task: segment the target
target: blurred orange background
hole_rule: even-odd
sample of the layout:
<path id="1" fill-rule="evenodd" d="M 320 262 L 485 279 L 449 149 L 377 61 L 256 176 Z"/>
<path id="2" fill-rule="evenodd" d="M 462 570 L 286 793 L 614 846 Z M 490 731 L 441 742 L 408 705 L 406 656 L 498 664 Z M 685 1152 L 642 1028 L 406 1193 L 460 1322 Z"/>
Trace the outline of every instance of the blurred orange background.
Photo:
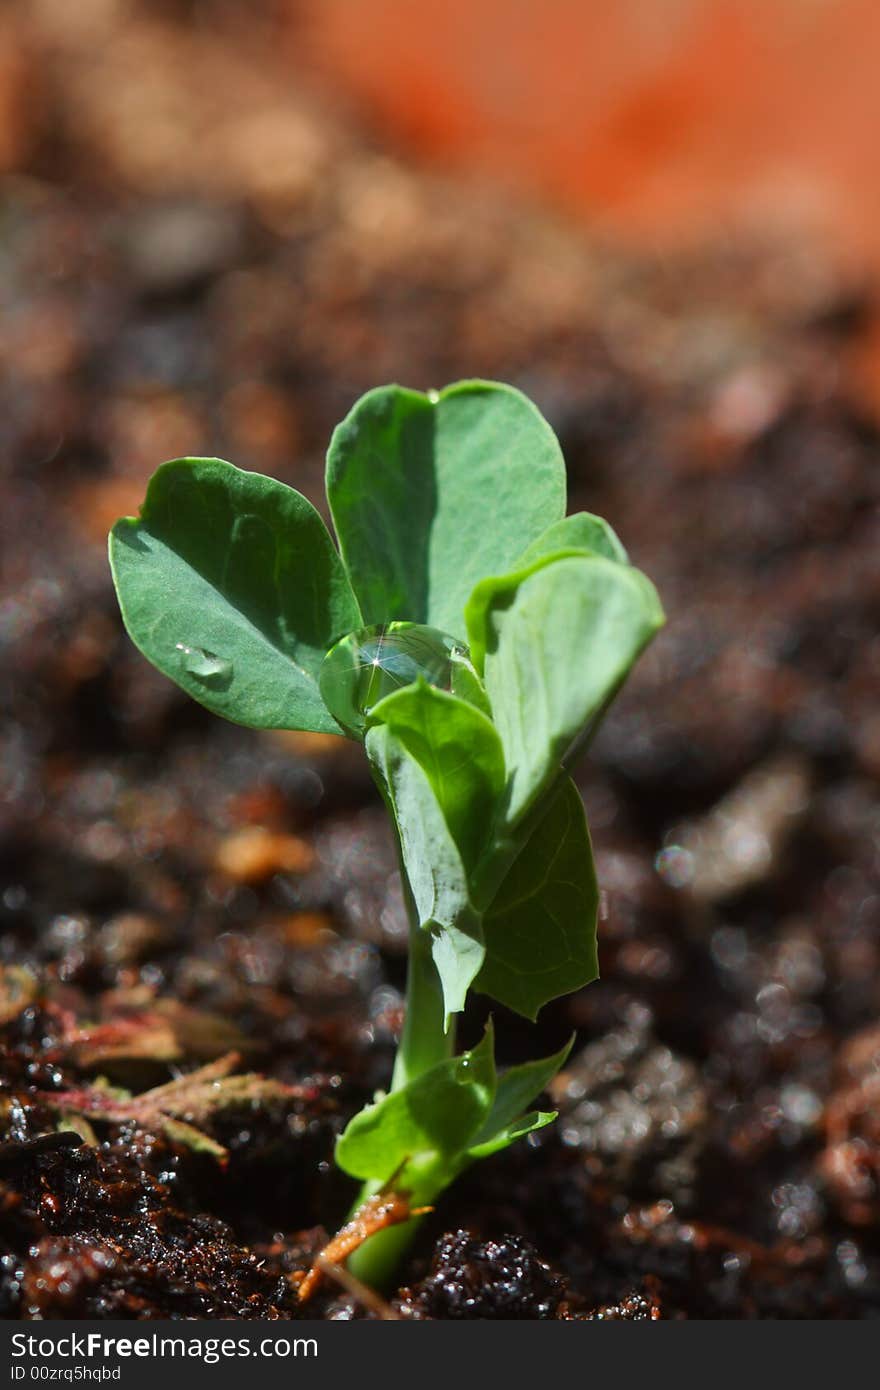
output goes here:
<path id="1" fill-rule="evenodd" d="M 309 0 L 305 7 L 315 60 L 349 87 L 395 136 L 425 154 L 547 193 L 614 233 L 655 245 L 678 245 L 757 221 L 802 222 L 826 232 L 854 265 L 880 266 L 880 185 L 877 138 L 880 113 L 880 4 L 871 0 L 591 0 L 447 0 L 429 20 L 425 6 L 406 0 Z M 303 5 L 290 5 L 300 19 Z"/>
<path id="2" fill-rule="evenodd" d="M 292 44 L 300 51 L 306 22 L 308 61 L 350 92 L 388 137 L 416 155 L 539 194 L 583 219 L 592 230 L 660 255 L 750 233 L 814 238 L 841 273 L 863 288 L 880 274 L 880 4 L 875 0 L 531 0 L 447 0 L 430 23 L 424 6 L 405 0 L 285 0 L 296 26 Z M 880 322 L 872 314 L 846 367 L 854 391 L 871 414 L 880 414 Z"/>

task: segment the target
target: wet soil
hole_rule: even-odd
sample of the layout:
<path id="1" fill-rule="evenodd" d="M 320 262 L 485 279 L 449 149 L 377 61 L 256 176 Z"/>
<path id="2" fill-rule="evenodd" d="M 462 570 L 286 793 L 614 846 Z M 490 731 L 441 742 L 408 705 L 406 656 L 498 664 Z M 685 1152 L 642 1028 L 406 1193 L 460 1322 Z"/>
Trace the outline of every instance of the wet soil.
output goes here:
<path id="1" fill-rule="evenodd" d="M 239 29 L 233 6 L 206 29 L 198 6 L 133 7 L 122 31 L 103 34 L 50 8 L 10 7 L 15 60 L 1 69 L 10 120 L 2 203 L 3 358 L 0 665 L 0 1313 L 7 1317 L 299 1317 L 295 1280 L 346 1214 L 351 1189 L 330 1163 L 335 1133 L 389 1075 L 404 983 L 405 924 L 390 837 L 357 749 L 342 740 L 252 733 L 215 721 L 145 665 L 120 630 L 102 544 L 113 517 L 136 508 L 147 475 L 162 457 L 211 452 L 287 479 L 319 501 L 323 449 L 332 426 L 362 389 L 392 378 L 423 388 L 470 374 L 510 379 L 534 396 L 558 430 L 570 465 L 572 505 L 605 513 L 661 591 L 671 622 L 607 720 L 582 777 L 602 887 L 601 982 L 545 1010 L 538 1027 L 496 1014 L 502 1062 L 551 1050 L 576 1026 L 579 1045 L 552 1091 L 560 1122 L 466 1175 L 425 1223 L 399 1288 L 378 1304 L 327 1278 L 306 1313 L 326 1317 L 867 1317 L 880 1313 L 880 811 L 880 638 L 880 439 L 848 391 L 847 363 L 858 350 L 868 300 L 809 247 L 770 239 L 712 247 L 677 263 L 635 263 L 522 203 L 408 169 L 273 57 L 271 25 Z M 477 1038 L 488 1007 L 477 997 L 463 1020 L 464 1041 Z M 218 93 L 239 93 L 232 123 Z"/>

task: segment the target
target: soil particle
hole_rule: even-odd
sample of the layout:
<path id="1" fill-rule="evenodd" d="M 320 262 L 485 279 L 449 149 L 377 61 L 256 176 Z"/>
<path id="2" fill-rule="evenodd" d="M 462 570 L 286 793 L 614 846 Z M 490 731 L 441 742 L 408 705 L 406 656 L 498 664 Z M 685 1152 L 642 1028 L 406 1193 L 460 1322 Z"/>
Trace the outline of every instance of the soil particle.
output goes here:
<path id="1" fill-rule="evenodd" d="M 269 1317 L 292 1314 L 285 1281 L 237 1243 L 228 1225 L 204 1214 L 185 1214 L 173 1205 L 173 1189 L 187 1187 L 186 1170 L 172 1150 L 155 1137 L 142 1134 L 115 1144 L 35 1153 L 21 1174 L 20 1205 L 4 1219 L 36 1219 L 49 1234 L 35 1242 L 4 1270 L 6 1300 L 25 1317 L 148 1317 L 152 1316 Z M 78 1234 L 85 1219 L 91 1229 L 88 1238 Z"/>
<path id="2" fill-rule="evenodd" d="M 445 1236 L 437 1243 L 428 1276 L 412 1289 L 402 1291 L 399 1308 L 402 1315 L 415 1318 L 480 1319 L 550 1319 L 558 1317 L 565 1293 L 565 1282 L 544 1263 L 531 1243 L 519 1237 L 509 1236 L 482 1242 L 463 1230 Z"/>
<path id="3" fill-rule="evenodd" d="M 562 1143 L 579 1152 L 592 1175 L 605 1177 L 618 1187 L 657 1192 L 685 1204 L 692 1194 L 699 1156 L 706 1132 L 707 1096 L 695 1064 L 656 1044 L 646 1029 L 616 1029 L 575 1055 L 551 1085 L 551 1095 L 559 1108 Z"/>
<path id="4" fill-rule="evenodd" d="M 583 1316 L 584 1320 L 617 1321 L 656 1321 L 661 1315 L 659 1304 L 656 1298 L 650 1298 L 640 1293 L 634 1293 L 625 1297 L 618 1303 L 601 1307 Z"/>

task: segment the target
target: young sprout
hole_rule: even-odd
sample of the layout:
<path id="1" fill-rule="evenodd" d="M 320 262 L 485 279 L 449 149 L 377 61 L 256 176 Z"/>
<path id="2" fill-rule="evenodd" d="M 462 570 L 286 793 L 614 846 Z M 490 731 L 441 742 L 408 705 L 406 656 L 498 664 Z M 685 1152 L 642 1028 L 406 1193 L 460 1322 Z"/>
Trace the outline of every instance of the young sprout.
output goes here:
<path id="1" fill-rule="evenodd" d="M 410 925 L 406 1015 L 389 1090 L 354 1117 L 336 1142 L 336 1162 L 363 1185 L 347 1231 L 376 1232 L 345 1244 L 355 1276 L 373 1286 L 386 1282 L 418 1224 L 400 1216 L 430 1206 L 464 1168 L 551 1122 L 556 1115 L 530 1108 L 565 1061 L 570 1044 L 552 1056 L 497 1072 L 491 1022 L 477 1047 L 457 1054 L 454 1022 L 473 988 L 533 1021 L 543 1005 L 596 979 L 597 890 L 587 823 L 570 771 L 634 661 L 664 621 L 659 599 L 605 521 L 588 513 L 566 516 L 566 471 L 556 436 L 528 398 L 508 386 L 475 380 L 425 394 L 390 385 L 367 393 L 332 434 L 325 482 L 339 549 L 315 509 L 295 489 L 213 458 L 164 463 L 151 480 L 140 516 L 119 520 L 110 536 L 110 560 L 124 621 L 134 642 L 152 663 L 213 712 L 247 726 L 343 734 L 362 744 L 396 832 Z M 379 1196 L 398 1213 L 386 1230 L 354 1218 Z"/>

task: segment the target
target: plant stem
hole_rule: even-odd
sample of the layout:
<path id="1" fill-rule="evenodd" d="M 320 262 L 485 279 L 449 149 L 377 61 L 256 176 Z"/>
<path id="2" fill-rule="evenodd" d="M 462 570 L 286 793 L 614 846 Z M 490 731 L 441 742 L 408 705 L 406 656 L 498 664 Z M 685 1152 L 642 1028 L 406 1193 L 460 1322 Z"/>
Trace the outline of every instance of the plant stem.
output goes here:
<path id="1" fill-rule="evenodd" d="M 455 1048 L 455 1024 L 452 1020 L 446 1030 L 441 982 L 432 957 L 430 936 L 418 923 L 407 878 L 403 872 L 404 893 L 409 917 L 409 949 L 405 1015 L 393 1072 L 391 1090 L 398 1090 L 433 1066 L 453 1055 Z"/>
<path id="2" fill-rule="evenodd" d="M 409 921 L 409 951 L 405 1017 L 393 1071 L 391 1090 L 398 1090 L 438 1063 L 452 1056 L 455 1049 L 455 1026 L 453 1020 L 444 1031 L 444 1010 L 441 983 L 432 957 L 430 936 L 419 924 L 407 875 L 401 862 L 401 874 Z M 388 1283 L 397 1264 L 417 1232 L 419 1221 L 414 1219 L 372 1236 L 352 1254 L 347 1264 L 354 1276 L 372 1287 L 380 1288 Z M 352 1210 L 352 1215 L 364 1201 L 381 1190 L 382 1183 L 368 1181 L 362 1188 Z M 414 1206 L 431 1199 L 434 1194 L 411 1193 Z"/>

